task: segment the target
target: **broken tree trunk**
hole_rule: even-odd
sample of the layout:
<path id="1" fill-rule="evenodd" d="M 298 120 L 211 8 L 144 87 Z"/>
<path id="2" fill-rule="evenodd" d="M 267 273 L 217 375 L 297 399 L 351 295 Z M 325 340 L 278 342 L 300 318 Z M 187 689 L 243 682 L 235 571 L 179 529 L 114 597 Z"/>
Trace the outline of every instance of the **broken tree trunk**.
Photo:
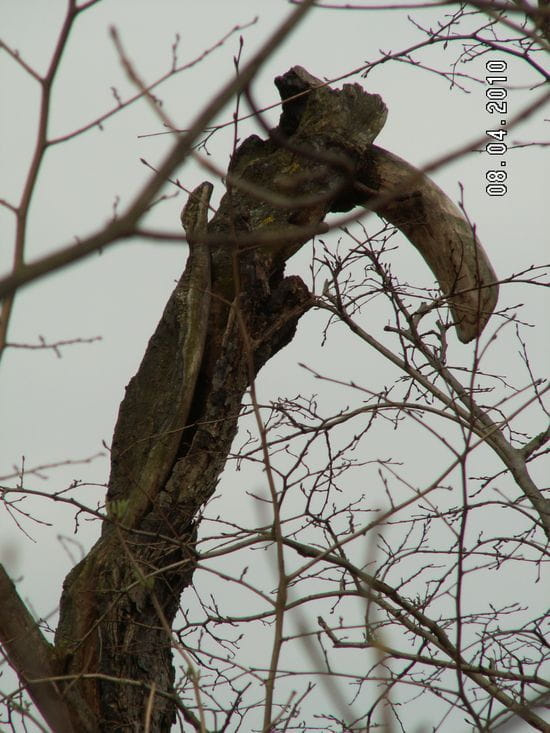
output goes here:
<path id="1" fill-rule="evenodd" d="M 460 339 L 467 341 L 478 336 L 496 302 L 496 279 L 484 254 L 467 223 L 439 189 L 404 162 L 372 145 L 386 118 L 386 109 L 379 95 L 369 95 L 358 85 L 345 85 L 342 90 L 332 90 L 297 66 L 275 81 L 284 102 L 280 123 L 265 141 L 253 135 L 238 148 L 228 171 L 229 187 L 213 219 L 201 228 L 197 210 L 190 206 L 185 217 L 196 238 L 209 245 L 210 267 L 197 265 L 205 250 L 194 249 L 183 275 L 170 298 L 135 377 L 130 382 L 120 409 L 113 439 L 107 509 L 101 539 L 65 579 L 52 668 L 69 677 L 71 719 L 75 730 L 121 731 L 142 729 L 148 697 L 153 697 L 150 731 L 169 731 L 178 705 L 189 722 L 196 719 L 173 695 L 174 675 L 170 632 L 183 589 L 191 584 L 196 561 L 195 543 L 201 507 L 212 496 L 235 435 L 243 394 L 262 366 L 292 339 L 299 319 L 314 301 L 300 277 L 283 277 L 285 260 L 322 228 L 328 212 L 349 210 L 358 204 L 373 208 L 407 234 L 432 268 L 451 307 Z M 191 359 L 199 367 L 190 384 L 184 380 Z M 193 313 L 208 313 L 207 323 L 199 323 Z M 208 307 L 199 299 L 208 294 Z"/>

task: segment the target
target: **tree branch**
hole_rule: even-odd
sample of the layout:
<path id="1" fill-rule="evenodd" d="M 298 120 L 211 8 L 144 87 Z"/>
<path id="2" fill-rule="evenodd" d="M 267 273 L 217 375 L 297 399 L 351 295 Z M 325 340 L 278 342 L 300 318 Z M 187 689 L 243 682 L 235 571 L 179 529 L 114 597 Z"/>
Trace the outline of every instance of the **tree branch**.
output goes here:
<path id="1" fill-rule="evenodd" d="M 93 732 L 97 728 L 81 700 L 77 700 L 76 693 L 67 698 L 61 691 L 56 682 L 50 680 L 60 673 L 60 666 L 54 648 L 46 641 L 36 622 L 19 596 L 13 583 L 0 564 L 0 597 L 3 601 L 0 605 L 0 642 L 6 653 L 10 664 L 17 673 L 46 722 L 57 733 L 75 733 L 80 730 Z M 82 715 L 78 715 L 78 726 L 73 725 L 77 711 Z"/>
<path id="2" fill-rule="evenodd" d="M 374 191 L 380 202 L 374 201 L 374 210 L 403 232 L 420 253 L 436 277 L 444 296 L 448 297 L 460 341 L 468 342 L 479 336 L 495 308 L 498 296 L 497 277 L 472 227 L 458 208 L 430 178 L 399 157 L 374 145 L 366 157 L 358 178 L 370 188 L 364 204 L 368 207 Z"/>

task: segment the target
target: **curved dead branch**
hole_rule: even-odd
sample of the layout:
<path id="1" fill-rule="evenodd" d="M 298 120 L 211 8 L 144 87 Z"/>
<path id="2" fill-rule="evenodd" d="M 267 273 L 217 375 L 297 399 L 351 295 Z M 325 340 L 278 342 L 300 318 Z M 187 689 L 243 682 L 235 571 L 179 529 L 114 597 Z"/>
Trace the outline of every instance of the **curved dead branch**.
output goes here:
<path id="1" fill-rule="evenodd" d="M 460 210 L 450 199 L 429 177 L 395 154 L 373 145 L 366 157 L 362 180 L 376 193 L 375 197 L 366 201 L 366 205 L 401 230 L 420 253 L 434 274 L 444 295 L 448 299 L 460 340 L 467 343 L 479 336 L 496 306 L 498 295 L 497 278 L 485 252 L 476 235 L 475 230 Z"/>

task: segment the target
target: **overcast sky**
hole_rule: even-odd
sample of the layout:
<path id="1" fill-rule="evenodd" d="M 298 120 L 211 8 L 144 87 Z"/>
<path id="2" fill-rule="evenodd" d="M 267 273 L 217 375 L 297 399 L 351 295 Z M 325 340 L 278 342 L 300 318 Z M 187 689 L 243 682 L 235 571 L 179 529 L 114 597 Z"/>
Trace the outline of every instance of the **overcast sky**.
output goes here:
<path id="1" fill-rule="evenodd" d="M 187 245 L 130 240 L 27 287 L 18 295 L 8 340 L 19 345 L 98 336 L 100 340 L 64 348 L 60 359 L 50 350 L 9 349 L 0 371 L 0 475 L 7 475 L 24 460 L 27 468 L 104 454 L 88 464 L 46 470 L 29 480 L 27 487 L 51 493 L 69 485 L 74 478 L 85 482 L 78 499 L 101 505 L 108 473 L 107 450 L 124 387 L 135 371 L 168 296 L 186 261 Z M 142 79 L 152 82 L 171 66 L 171 45 L 179 32 L 178 61 L 192 60 L 236 25 L 257 22 L 242 31 L 245 62 L 292 7 L 282 0 L 261 3 L 248 0 L 198 2 L 106 0 L 83 15 L 69 43 L 53 97 L 50 136 L 61 136 L 96 118 L 113 105 L 113 86 L 123 99 L 133 90 L 121 68 L 107 29 L 113 24 Z M 28 262 L 90 233 L 112 217 L 114 205 L 121 211 L 150 174 L 139 158 L 156 165 L 170 145 L 170 136 L 142 137 L 161 130 L 160 121 L 142 101 L 106 121 L 102 132 L 97 128 L 49 151 L 32 205 L 26 254 Z M 496 271 L 501 279 L 548 258 L 548 148 L 521 147 L 507 152 L 508 194 L 501 198 L 486 196 L 485 172 L 493 165 L 487 154 L 472 153 L 434 172 L 432 178 L 455 202 L 461 198 Z M 382 96 L 388 108 L 388 120 L 376 142 L 419 167 L 481 135 L 495 123 L 485 108 L 485 87 L 465 78 L 466 94 L 432 72 L 399 63 L 385 63 L 363 80 L 357 75 L 347 78 Z M 272 79 L 298 63 L 320 78 L 334 79 L 387 52 L 404 49 L 423 38 L 403 12 L 341 12 L 315 9 L 261 70 L 252 87 L 258 104 L 267 106 L 279 100 Z M 24 504 L 44 525 L 20 515 L 21 529 L 4 510 L 0 515 L 0 555 L 38 615 L 55 611 L 63 576 L 98 536 L 99 525 L 83 519 L 75 536 L 73 512 L 59 504 L 38 500 Z M 297 339 L 259 375 L 260 400 L 316 390 L 327 410 L 338 408 L 339 390 L 315 384 L 299 362 L 347 380 L 361 380 L 374 389 L 384 383 L 386 366 L 365 350 L 347 353 L 343 368 L 342 349 L 358 349 L 338 328 L 323 347 L 321 331 L 326 317 L 314 312 L 303 319 Z M 37 122 L 37 85 L 4 53 L 0 55 L 0 197 L 17 202 L 28 169 Z M 45 71 L 66 4 L 57 0 L 0 0 L 1 37 L 37 70 Z M 238 48 L 238 32 L 202 62 L 158 88 L 165 112 L 184 129 L 214 92 L 233 74 L 232 58 Z M 544 374 L 550 359 L 544 288 L 502 287 L 500 306 L 523 304 L 521 319 L 535 327 L 523 331 L 536 374 Z M 492 345 L 486 368 L 508 373 L 518 385 L 527 382 L 511 328 Z M 538 92 L 529 88 L 538 77 L 508 57 L 510 119 Z M 399 274 L 413 284 L 429 285 L 434 278 L 412 247 L 403 242 Z M 545 110 L 515 127 L 506 142 L 548 139 Z M 182 195 L 154 208 L 147 221 L 153 227 L 177 231 Z M 0 267 L 4 273 L 11 267 L 13 226 L 11 213 L 0 207 Z M 214 136 L 209 144 L 210 160 L 223 171 L 227 166 L 233 135 L 231 128 Z M 420 56 L 428 67 L 446 69 L 459 54 L 459 45 L 437 46 Z M 177 173 L 187 189 L 210 175 L 191 161 Z M 307 281 L 311 245 L 288 265 L 287 271 L 300 273 Z M 415 12 L 415 18 L 427 26 L 443 15 L 442 9 Z M 483 78 L 485 56 L 457 70 Z M 402 449 L 409 459 L 421 453 L 422 436 Z M 247 489 L 241 478 L 233 485 L 244 505 Z M 426 465 L 420 456 L 410 469 L 420 477 Z M 261 131 L 243 122 L 239 136 Z M 230 120 L 233 109 L 228 105 L 218 120 Z M 380 336 L 385 322 L 372 323 L 373 332 Z M 221 182 L 216 182 L 215 201 L 224 193 Z M 225 511 L 235 503 L 220 498 Z M 278 109 L 267 116 L 276 125 Z"/>

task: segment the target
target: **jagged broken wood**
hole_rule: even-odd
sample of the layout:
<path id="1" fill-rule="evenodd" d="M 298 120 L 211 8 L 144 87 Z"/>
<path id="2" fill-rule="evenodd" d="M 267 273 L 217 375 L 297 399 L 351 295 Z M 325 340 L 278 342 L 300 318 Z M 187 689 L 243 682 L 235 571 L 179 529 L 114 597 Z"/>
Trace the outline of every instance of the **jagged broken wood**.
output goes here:
<path id="1" fill-rule="evenodd" d="M 196 561 L 196 536 L 201 507 L 211 497 L 227 459 L 235 432 L 244 392 L 263 365 L 292 339 L 299 319 L 315 302 L 299 276 L 283 277 L 285 261 L 319 229 L 328 212 L 349 210 L 357 205 L 371 206 L 405 232 L 432 268 L 451 306 L 460 338 L 466 341 L 479 335 L 496 301 L 496 279 L 482 249 L 461 214 L 426 177 L 411 175 L 410 165 L 372 145 L 386 120 L 386 109 L 379 95 L 369 95 L 356 83 L 339 90 L 330 89 L 298 66 L 275 80 L 284 103 L 279 125 L 265 141 L 252 135 L 235 152 L 228 173 L 229 189 L 209 225 L 200 215 L 201 254 L 210 242 L 208 309 L 198 297 L 206 281 L 203 257 L 190 257 L 121 404 L 113 439 L 107 505 L 108 515 L 99 541 L 65 579 L 54 652 L 44 643 L 44 653 L 52 655 L 51 669 L 69 678 L 68 710 L 75 731 L 140 729 L 152 682 L 156 691 L 149 730 L 169 731 L 177 705 L 191 724 L 198 723 L 173 693 L 174 671 L 169 630 L 179 607 L 181 592 L 191 584 Z M 204 312 L 207 323 L 197 323 L 198 312 Z M 189 360 L 197 357 L 198 364 L 189 369 Z"/>
<path id="2" fill-rule="evenodd" d="M 322 82 L 300 67 L 293 67 L 292 73 L 280 78 L 279 86 L 283 99 L 288 98 L 289 120 L 279 126 L 286 133 L 292 133 L 294 145 L 303 139 L 304 148 L 314 147 L 317 134 L 326 133 L 322 153 L 332 149 L 333 142 L 339 151 L 346 150 L 352 172 L 349 186 L 343 186 L 338 197 L 333 198 L 331 211 L 348 211 L 359 204 L 372 209 L 400 230 L 418 250 L 436 277 L 444 299 L 448 300 L 459 339 L 467 343 L 480 335 L 495 308 L 498 297 L 498 281 L 490 262 L 471 225 L 461 211 L 431 179 L 406 161 L 372 143 L 385 122 L 386 110 L 378 95 L 367 95 L 358 85 L 345 85 L 342 93 L 347 103 L 338 109 L 334 90 L 327 90 Z M 346 144 L 342 133 L 349 122 L 345 115 L 357 113 L 365 127 Z M 316 89 L 317 101 L 294 96 L 312 88 Z M 371 106 L 367 119 L 361 105 L 368 99 Z M 300 129 L 307 126 L 307 139 L 300 135 Z M 377 114 L 373 113 L 379 103 Z"/>

